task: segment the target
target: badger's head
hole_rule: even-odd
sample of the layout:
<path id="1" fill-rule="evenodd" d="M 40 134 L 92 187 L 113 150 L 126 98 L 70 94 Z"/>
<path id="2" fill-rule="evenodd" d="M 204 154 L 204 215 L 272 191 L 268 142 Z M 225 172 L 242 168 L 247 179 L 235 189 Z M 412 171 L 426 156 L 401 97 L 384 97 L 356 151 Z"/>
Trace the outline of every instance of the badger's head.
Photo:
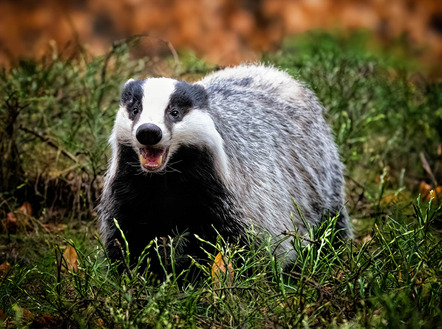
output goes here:
<path id="1" fill-rule="evenodd" d="M 223 176 L 227 171 L 227 165 L 223 148 L 223 142 L 208 111 L 208 98 L 205 88 L 201 85 L 165 78 L 152 78 L 143 81 L 139 81 L 131 79 L 125 83 L 122 93 L 120 105 L 111 139 L 111 143 L 131 146 L 138 155 L 140 167 L 144 172 L 153 173 L 164 171 L 173 155 L 182 146 L 191 146 L 212 151 L 215 163 Z"/>

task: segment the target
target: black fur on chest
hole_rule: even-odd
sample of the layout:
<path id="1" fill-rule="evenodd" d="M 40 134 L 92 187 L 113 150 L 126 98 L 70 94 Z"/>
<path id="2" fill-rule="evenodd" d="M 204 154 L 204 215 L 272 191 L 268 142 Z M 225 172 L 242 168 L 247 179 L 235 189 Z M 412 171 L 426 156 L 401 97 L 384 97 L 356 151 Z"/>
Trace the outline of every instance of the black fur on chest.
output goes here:
<path id="1" fill-rule="evenodd" d="M 172 157 L 164 173 L 152 174 L 143 173 L 139 167 L 138 158 L 132 148 L 120 144 L 118 170 L 111 186 L 111 200 L 112 210 L 107 218 L 111 232 L 110 237 L 106 243 L 108 254 L 112 259 L 118 259 L 121 255 L 121 250 L 115 243 L 115 238 L 124 246 L 121 236 L 113 222 L 113 218 L 117 220 L 129 244 L 132 262 L 136 260 L 146 246 L 152 239 L 173 236 L 187 232 L 187 243 L 183 252 L 197 258 L 203 258 L 204 254 L 201 250 L 201 243 L 193 236 L 196 234 L 204 239 L 215 242 L 216 238 L 216 233 L 213 227 L 226 239 L 236 239 L 243 234 L 243 228 L 239 221 L 240 215 L 235 209 L 232 199 L 217 175 L 214 171 L 213 160 L 209 152 L 197 148 L 183 147 Z M 152 267 L 155 272 L 158 264 L 152 258 Z"/>

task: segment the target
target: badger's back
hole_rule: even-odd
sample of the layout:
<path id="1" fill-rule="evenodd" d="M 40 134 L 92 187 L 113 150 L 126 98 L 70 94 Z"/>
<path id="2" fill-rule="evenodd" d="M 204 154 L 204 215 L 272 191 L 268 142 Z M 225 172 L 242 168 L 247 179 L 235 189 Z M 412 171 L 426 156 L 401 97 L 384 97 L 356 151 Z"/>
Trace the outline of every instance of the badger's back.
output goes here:
<path id="1" fill-rule="evenodd" d="M 322 115 L 322 108 L 314 94 L 286 73 L 265 66 L 242 66 L 222 71 L 206 78 L 202 82 L 208 92 L 212 114 L 216 121 L 218 130 L 223 138 L 230 163 L 230 182 L 229 187 L 239 199 L 238 205 L 245 217 L 275 234 L 294 228 L 289 215 L 292 211 L 296 226 L 304 231 L 302 223 L 294 210 L 294 201 L 300 206 L 309 223 L 319 222 L 324 211 L 328 211 L 332 214 L 341 213 L 339 224 L 341 228 L 348 228 L 348 221 L 344 205 L 344 191 L 343 168 L 329 128 Z"/>

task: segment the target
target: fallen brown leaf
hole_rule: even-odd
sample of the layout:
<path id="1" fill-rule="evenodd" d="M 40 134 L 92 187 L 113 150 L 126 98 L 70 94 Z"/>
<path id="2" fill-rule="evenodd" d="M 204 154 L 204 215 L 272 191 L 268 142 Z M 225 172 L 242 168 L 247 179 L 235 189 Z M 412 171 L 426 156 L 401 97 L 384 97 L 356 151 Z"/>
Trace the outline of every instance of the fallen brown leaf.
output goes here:
<path id="1" fill-rule="evenodd" d="M 33 325 L 36 327 L 43 328 L 59 328 L 60 323 L 57 323 L 56 319 L 48 312 L 47 312 L 40 316 L 35 316 L 33 321 Z"/>
<path id="2" fill-rule="evenodd" d="M 9 212 L 7 215 L 7 217 L 1 220 L 1 224 L 3 228 L 6 232 L 15 232 L 17 227 L 17 219 L 13 212 Z"/>
<path id="3" fill-rule="evenodd" d="M 214 280 L 214 284 L 216 287 L 220 287 L 220 279 L 223 279 L 226 275 L 228 287 L 229 286 L 231 286 L 233 282 L 234 274 L 233 266 L 231 262 L 230 261 L 226 267 L 226 265 L 221 254 L 219 252 L 215 258 L 214 263 L 212 267 L 212 272 L 211 272 L 213 280 Z"/>
<path id="4" fill-rule="evenodd" d="M 431 190 L 431 185 L 426 183 L 425 181 L 422 181 L 419 186 L 419 191 L 420 195 L 425 199 Z"/>
<path id="5" fill-rule="evenodd" d="M 396 202 L 398 199 L 397 195 L 388 195 L 386 196 L 381 199 L 381 203 L 386 205 L 392 203 Z"/>
<path id="6" fill-rule="evenodd" d="M 32 212 L 33 213 L 31 204 L 29 202 L 25 201 L 18 210 L 19 212 L 23 213 L 23 214 L 28 216 L 32 216 Z"/>
<path id="7" fill-rule="evenodd" d="M 63 257 L 65 261 L 63 264 L 64 269 L 70 271 L 77 271 L 78 269 L 78 256 L 76 252 L 74 247 L 70 246 L 67 246 L 63 254 Z"/>
<path id="8" fill-rule="evenodd" d="M 11 265 L 9 262 L 5 261 L 4 263 L 0 264 L 0 277 L 4 277 L 10 270 L 12 266 Z"/>
<path id="9" fill-rule="evenodd" d="M 1 220 L 1 224 L 4 230 L 11 233 L 15 233 L 19 229 L 25 230 L 31 226 L 32 208 L 31 204 L 28 202 L 24 202 L 18 209 L 13 212 L 8 212 L 7 217 Z"/>
<path id="10" fill-rule="evenodd" d="M 339 271 L 336 277 L 337 280 L 341 280 L 344 276 L 344 271 L 340 270 Z"/>
<path id="11" fill-rule="evenodd" d="M 424 198 L 428 203 L 431 199 L 432 198 L 436 198 L 441 199 L 442 197 L 442 186 L 438 186 L 433 189 L 430 184 L 424 183 L 426 182 L 421 182 L 419 188 L 419 192 L 422 198 Z"/>
<path id="12" fill-rule="evenodd" d="M 31 321 L 33 320 L 35 316 L 30 310 L 23 308 L 21 309 L 23 318 L 26 321 Z"/>

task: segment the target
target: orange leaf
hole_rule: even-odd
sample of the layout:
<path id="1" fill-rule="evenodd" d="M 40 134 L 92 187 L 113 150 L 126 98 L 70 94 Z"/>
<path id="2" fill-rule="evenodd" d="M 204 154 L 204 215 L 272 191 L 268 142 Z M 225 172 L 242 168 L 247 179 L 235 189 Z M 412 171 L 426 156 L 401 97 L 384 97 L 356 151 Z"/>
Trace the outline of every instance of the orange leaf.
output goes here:
<path id="1" fill-rule="evenodd" d="M 431 188 L 432 187 L 427 184 L 430 187 L 430 189 L 426 195 L 425 199 L 429 202 L 432 199 L 430 198 L 435 198 L 440 200 L 442 197 L 442 186 L 438 186 L 434 189 L 431 189 Z M 433 191 L 431 194 L 431 190 Z M 422 186 L 422 183 L 421 184 Z"/>
<path id="2" fill-rule="evenodd" d="M 5 231 L 15 231 L 15 230 L 17 227 L 17 219 L 14 213 L 13 212 L 9 212 L 7 215 L 7 217 L 1 220 L 1 223 Z"/>
<path id="3" fill-rule="evenodd" d="M 429 193 L 431 190 L 431 185 L 427 184 L 426 182 L 422 181 L 419 186 L 419 193 L 420 193 L 422 197 L 426 197 Z"/>
<path id="4" fill-rule="evenodd" d="M 24 320 L 27 321 L 31 321 L 33 320 L 35 316 L 30 310 L 23 308 L 22 311 L 22 315 Z"/>
<path id="5" fill-rule="evenodd" d="M 388 195 L 384 197 L 383 197 L 381 201 L 382 204 L 388 204 L 396 202 L 398 199 L 399 198 L 395 195 Z"/>
<path id="6" fill-rule="evenodd" d="M 19 211 L 24 214 L 31 217 L 32 215 L 32 207 L 30 203 L 25 201 L 18 210 Z"/>
<path id="7" fill-rule="evenodd" d="M 58 323 L 57 325 L 56 319 L 48 312 L 47 312 L 40 316 L 36 316 L 33 321 L 33 324 L 36 326 L 34 327 L 45 328 L 58 328 L 60 327 Z"/>
<path id="8" fill-rule="evenodd" d="M 372 240 L 372 236 L 370 234 L 362 238 L 362 242 L 364 243 L 368 242 Z"/>
<path id="9" fill-rule="evenodd" d="M 11 268 L 11 264 L 8 262 L 6 261 L 0 265 L 0 277 L 4 277 L 10 270 Z"/>
<path id="10" fill-rule="evenodd" d="M 221 254 L 219 252 L 215 258 L 214 263 L 212 267 L 212 277 L 214 281 L 214 285 L 219 286 L 220 284 L 220 279 L 222 279 L 225 275 L 227 278 L 227 283 L 230 287 L 231 286 L 233 282 L 234 274 L 233 266 L 231 262 L 228 263 L 227 268 L 225 263 Z"/>
<path id="11" fill-rule="evenodd" d="M 64 266 L 66 270 L 75 271 L 79 270 L 78 269 L 78 256 L 75 250 L 76 249 L 71 246 L 67 246 L 63 254 L 63 257 L 66 262 L 67 263 L 63 263 Z"/>

